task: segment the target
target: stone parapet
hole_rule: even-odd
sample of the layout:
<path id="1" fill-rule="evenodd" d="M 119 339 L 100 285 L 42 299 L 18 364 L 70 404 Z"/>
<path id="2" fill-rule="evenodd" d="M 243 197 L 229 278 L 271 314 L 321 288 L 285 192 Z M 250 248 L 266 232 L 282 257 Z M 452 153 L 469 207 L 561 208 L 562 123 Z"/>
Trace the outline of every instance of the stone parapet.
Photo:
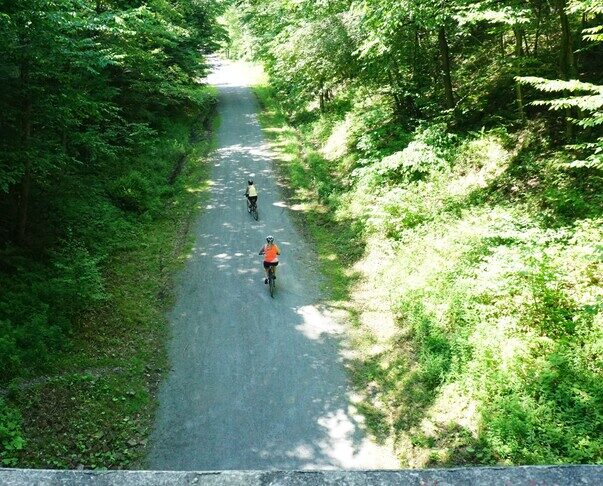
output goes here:
<path id="1" fill-rule="evenodd" d="M 0 469 L 0 484 L 5 486 L 38 485 L 104 485 L 150 486 L 173 485 L 222 486 L 282 486 L 313 485 L 369 486 L 373 485 L 432 486 L 464 485 L 479 486 L 504 485 L 515 486 L 552 486 L 603 485 L 603 466 L 575 466 L 474 467 L 470 468 L 407 470 L 351 471 L 330 470 L 322 471 L 115 471 Z"/>

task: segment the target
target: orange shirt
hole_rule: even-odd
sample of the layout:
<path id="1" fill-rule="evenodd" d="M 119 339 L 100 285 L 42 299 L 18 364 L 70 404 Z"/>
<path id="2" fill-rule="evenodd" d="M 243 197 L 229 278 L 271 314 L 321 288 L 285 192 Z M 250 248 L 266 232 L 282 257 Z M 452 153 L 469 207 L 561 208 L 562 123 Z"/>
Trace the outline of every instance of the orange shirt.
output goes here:
<path id="1" fill-rule="evenodd" d="M 278 254 L 281 252 L 276 244 L 270 245 L 265 244 L 263 248 L 264 254 L 264 261 L 269 262 L 277 262 L 278 260 Z"/>

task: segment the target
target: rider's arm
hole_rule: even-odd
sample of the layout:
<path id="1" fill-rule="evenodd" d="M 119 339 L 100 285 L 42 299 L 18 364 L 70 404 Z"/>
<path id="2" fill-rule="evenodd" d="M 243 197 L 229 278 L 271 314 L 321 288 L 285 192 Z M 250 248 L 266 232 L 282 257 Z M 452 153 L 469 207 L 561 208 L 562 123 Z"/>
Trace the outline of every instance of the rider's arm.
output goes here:
<path id="1" fill-rule="evenodd" d="M 259 254 L 260 255 L 264 254 L 265 252 L 265 247 L 263 246 L 260 251 Z"/>

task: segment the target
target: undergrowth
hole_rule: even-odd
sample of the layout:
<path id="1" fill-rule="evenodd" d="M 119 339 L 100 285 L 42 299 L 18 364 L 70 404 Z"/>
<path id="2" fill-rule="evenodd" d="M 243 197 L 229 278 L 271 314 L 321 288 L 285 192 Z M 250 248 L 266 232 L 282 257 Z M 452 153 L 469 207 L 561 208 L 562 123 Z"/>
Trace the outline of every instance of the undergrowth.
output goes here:
<path id="1" fill-rule="evenodd" d="M 594 169 L 568 167 L 571 157 L 549 144 L 547 132 L 536 122 L 521 132 L 508 132 L 503 126 L 487 131 L 450 133 L 444 123 L 425 123 L 408 130 L 399 129 L 379 96 L 347 98 L 325 114 L 286 114 L 271 88 L 262 85 L 255 90 L 264 108 L 262 122 L 279 155 L 279 164 L 292 189 L 292 196 L 317 246 L 330 287 L 333 304 L 348 307 L 356 355 L 351 364 L 354 385 L 363 398 L 356 406 L 365 416 L 368 429 L 379 442 L 392 437 L 402 465 L 416 467 L 479 464 L 515 464 L 603 463 L 603 174 Z M 394 329 L 389 331 L 385 321 L 366 324 L 361 296 L 367 292 L 393 315 Z"/>
<path id="2" fill-rule="evenodd" d="M 23 249 L 7 246 L 1 249 L 3 286 L 0 301 L 0 378 L 4 384 L 4 400 L 0 401 L 0 459 L 4 466 L 60 468 L 142 468 L 156 403 L 154 395 L 167 363 L 164 348 L 166 337 L 165 314 L 171 299 L 171 275 L 183 259 L 188 247 L 188 225 L 199 204 L 199 196 L 207 189 L 204 156 L 208 150 L 214 92 L 206 89 L 207 110 L 159 121 L 156 138 L 109 179 L 101 179 L 93 170 L 67 176 L 47 187 L 47 227 L 56 228 L 55 234 L 38 235 L 48 248 Z"/>

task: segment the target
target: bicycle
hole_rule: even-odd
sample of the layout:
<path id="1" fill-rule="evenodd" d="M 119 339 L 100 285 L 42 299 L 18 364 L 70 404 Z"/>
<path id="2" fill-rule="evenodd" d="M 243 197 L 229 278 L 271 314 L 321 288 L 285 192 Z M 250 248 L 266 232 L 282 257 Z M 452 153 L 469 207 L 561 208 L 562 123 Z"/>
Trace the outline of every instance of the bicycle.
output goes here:
<path id="1" fill-rule="evenodd" d="M 276 280 L 275 273 L 275 267 L 271 265 L 268 269 L 268 282 L 270 294 L 271 297 L 274 298 L 275 286 L 275 278 Z"/>
<path id="2" fill-rule="evenodd" d="M 250 201 L 247 197 L 247 208 L 249 213 L 251 214 L 255 221 L 258 221 L 259 217 L 257 205 L 257 201 Z"/>

